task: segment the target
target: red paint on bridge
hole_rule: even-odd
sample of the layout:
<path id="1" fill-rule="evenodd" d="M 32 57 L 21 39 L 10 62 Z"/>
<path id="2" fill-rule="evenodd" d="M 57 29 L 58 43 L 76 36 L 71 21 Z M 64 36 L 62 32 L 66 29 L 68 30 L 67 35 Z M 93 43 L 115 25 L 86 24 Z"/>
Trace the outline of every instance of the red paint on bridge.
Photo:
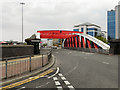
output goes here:
<path id="1" fill-rule="evenodd" d="M 50 30 L 48 31 L 37 31 L 37 33 L 40 33 L 40 38 L 47 39 L 65 39 L 64 43 L 64 47 L 68 47 L 69 49 L 69 47 L 76 48 L 89 48 L 90 49 L 94 47 L 97 51 L 98 49 L 97 43 L 96 45 L 94 42 L 93 42 L 88 39 L 83 37 L 83 36 L 78 35 L 76 34 L 82 33 L 84 32 L 73 31 L 69 31 L 55 30 Z M 93 45 L 91 44 L 93 43 Z"/>
<path id="2" fill-rule="evenodd" d="M 77 36 L 78 35 L 74 35 L 74 33 L 81 33 L 83 32 L 71 31 L 65 31 L 55 30 L 51 30 L 49 31 L 37 31 L 37 33 L 40 33 L 40 38 L 44 38 L 49 39 L 47 38 L 52 39 L 64 39 Z"/>

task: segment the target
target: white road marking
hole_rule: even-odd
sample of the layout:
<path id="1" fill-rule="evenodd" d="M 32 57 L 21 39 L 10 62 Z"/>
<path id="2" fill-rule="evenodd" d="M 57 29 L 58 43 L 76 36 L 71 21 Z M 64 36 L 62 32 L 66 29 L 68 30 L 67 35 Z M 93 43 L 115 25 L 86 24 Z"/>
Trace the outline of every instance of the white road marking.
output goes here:
<path id="1" fill-rule="evenodd" d="M 46 84 L 38 86 L 35 88 L 40 88 L 44 86 L 45 86 L 51 82 L 47 82 Z"/>
<path id="2" fill-rule="evenodd" d="M 57 86 L 57 89 L 59 90 L 63 90 L 62 86 Z"/>
<path id="3" fill-rule="evenodd" d="M 88 55 L 90 55 L 95 53 L 84 53 Z"/>
<path id="4" fill-rule="evenodd" d="M 102 62 L 102 63 L 106 64 L 110 64 L 107 62 Z"/>
<path id="5" fill-rule="evenodd" d="M 61 77 L 63 77 L 63 75 L 61 73 L 57 74 Z"/>
<path id="6" fill-rule="evenodd" d="M 67 87 L 70 89 L 71 90 L 75 90 L 73 86 L 72 85 Z"/>
<path id="7" fill-rule="evenodd" d="M 76 68 L 80 65 L 79 64 L 78 62 L 75 67 L 66 73 L 64 74 L 67 75 L 71 73 L 76 69 L 78 69 Z"/>
<path id="8" fill-rule="evenodd" d="M 54 82 L 55 81 L 59 79 L 57 77 L 53 77 Z"/>
<path id="9" fill-rule="evenodd" d="M 26 87 L 22 87 L 16 90 L 20 90 Z"/>
<path id="10" fill-rule="evenodd" d="M 65 81 L 63 82 L 67 85 L 71 84 L 67 81 Z"/>
<path id="11" fill-rule="evenodd" d="M 58 73 L 58 76 L 60 76 L 63 81 L 64 81 L 65 85 L 67 85 L 67 87 L 71 90 L 75 90 L 74 87 L 69 83 L 71 82 L 66 81 L 66 78 L 61 74 L 63 73 Z M 54 77 L 53 78 L 53 79 L 55 83 L 55 85 L 56 85 L 58 90 L 63 90 L 63 89 L 60 82 L 57 80 L 59 80 L 58 77 Z M 75 70 L 77 67 L 74 67 Z"/>
<path id="12" fill-rule="evenodd" d="M 65 77 L 61 77 L 62 80 L 66 80 L 66 78 Z"/>
<path id="13" fill-rule="evenodd" d="M 58 85 L 56 86 L 61 85 L 59 81 L 55 81 L 55 85 Z"/>
<path id="14" fill-rule="evenodd" d="M 29 79 L 32 79 L 34 77 L 29 77 Z"/>
<path id="15" fill-rule="evenodd" d="M 107 57 L 109 59 L 113 59 L 111 57 Z"/>
<path id="16" fill-rule="evenodd" d="M 57 67 L 57 69 L 56 73 L 49 77 L 47 78 L 51 78 L 55 76 L 59 71 L 59 67 Z"/>

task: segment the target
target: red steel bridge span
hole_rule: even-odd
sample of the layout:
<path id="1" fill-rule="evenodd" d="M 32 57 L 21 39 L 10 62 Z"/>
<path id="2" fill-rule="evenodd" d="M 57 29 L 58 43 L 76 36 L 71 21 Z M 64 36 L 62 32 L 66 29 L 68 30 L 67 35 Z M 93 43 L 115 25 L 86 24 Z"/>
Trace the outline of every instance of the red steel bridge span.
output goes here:
<path id="1" fill-rule="evenodd" d="M 107 50 L 109 50 L 110 46 L 94 37 L 87 34 L 83 34 L 82 32 L 74 31 L 70 31 L 56 30 L 50 30 L 46 31 L 37 31 L 37 33 L 40 33 L 40 38 L 45 39 L 64 39 L 63 44 L 62 46 L 65 47 L 81 48 L 90 48 L 88 49 L 95 48 L 97 50 L 99 48 Z"/>

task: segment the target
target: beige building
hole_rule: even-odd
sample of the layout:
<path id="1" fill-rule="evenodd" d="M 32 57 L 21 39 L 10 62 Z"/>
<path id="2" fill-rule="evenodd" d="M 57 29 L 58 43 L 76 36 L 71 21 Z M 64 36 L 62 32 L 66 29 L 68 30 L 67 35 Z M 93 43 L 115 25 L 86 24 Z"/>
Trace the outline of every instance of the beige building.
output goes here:
<path id="1" fill-rule="evenodd" d="M 116 39 L 120 39 L 120 1 L 116 7 L 115 8 L 116 17 L 115 15 L 116 19 L 116 21 L 115 19 L 116 23 Z"/>

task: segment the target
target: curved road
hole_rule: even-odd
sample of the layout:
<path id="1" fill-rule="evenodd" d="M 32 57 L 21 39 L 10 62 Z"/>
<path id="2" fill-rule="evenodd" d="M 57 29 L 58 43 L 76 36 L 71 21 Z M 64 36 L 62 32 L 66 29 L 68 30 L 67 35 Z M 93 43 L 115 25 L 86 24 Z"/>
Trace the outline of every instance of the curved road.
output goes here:
<path id="1" fill-rule="evenodd" d="M 25 84 L 20 86 L 16 87 L 18 90 L 26 88 L 45 88 L 53 90 L 64 90 L 63 88 L 65 88 L 65 90 L 75 90 L 82 88 L 118 88 L 118 56 L 112 56 L 100 54 L 93 53 L 89 53 L 77 51 L 64 49 L 54 49 L 53 52 L 54 57 L 55 55 L 56 61 L 56 62 L 53 68 L 55 67 L 59 67 L 60 69 L 59 73 L 55 76 L 49 79 L 49 75 L 47 76 L 36 80 Z M 44 52 L 48 50 L 45 49 L 40 52 Z"/>

